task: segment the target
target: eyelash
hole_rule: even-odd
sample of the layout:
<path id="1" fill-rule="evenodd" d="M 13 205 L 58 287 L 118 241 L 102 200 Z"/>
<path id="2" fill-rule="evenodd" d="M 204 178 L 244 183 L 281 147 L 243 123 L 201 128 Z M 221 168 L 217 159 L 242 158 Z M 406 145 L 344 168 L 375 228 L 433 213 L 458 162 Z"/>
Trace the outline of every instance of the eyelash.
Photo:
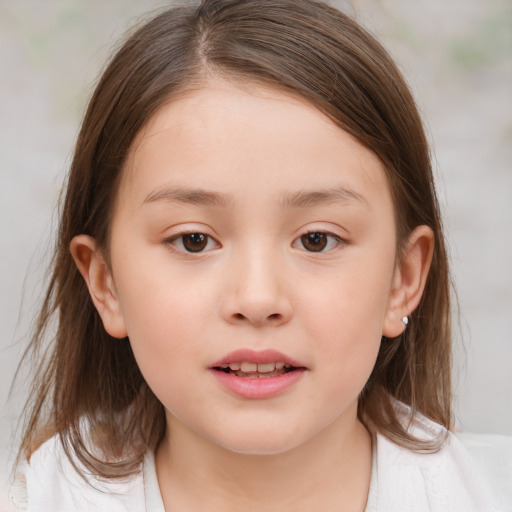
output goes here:
<path id="1" fill-rule="evenodd" d="M 214 238 L 199 231 L 190 231 L 192 232 L 181 233 L 164 240 L 166 244 L 171 245 L 180 252 L 187 254 L 199 254 L 210 251 L 214 248 L 220 247 L 220 245 Z M 336 235 L 329 232 L 317 230 L 311 230 L 301 235 L 292 242 L 292 247 L 299 248 L 297 244 L 301 244 L 303 249 L 311 253 L 324 253 L 329 252 L 341 245 L 347 242 Z M 200 242 L 197 251 L 187 249 L 184 242 L 186 236 L 191 237 L 197 236 L 200 239 L 193 243 Z M 320 247 L 320 250 L 308 250 L 304 244 L 310 242 L 316 243 L 320 237 L 325 237 L 325 245 Z M 311 240 L 311 236 L 315 236 L 316 240 Z M 213 243 L 216 247 L 209 247 Z M 200 244 L 205 241 L 204 245 Z"/>

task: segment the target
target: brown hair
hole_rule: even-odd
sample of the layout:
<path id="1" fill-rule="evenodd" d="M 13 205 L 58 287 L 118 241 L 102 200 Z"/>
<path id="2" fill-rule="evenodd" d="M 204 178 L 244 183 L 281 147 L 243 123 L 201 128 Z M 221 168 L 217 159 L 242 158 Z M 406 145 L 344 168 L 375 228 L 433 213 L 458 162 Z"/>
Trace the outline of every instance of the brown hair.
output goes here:
<path id="1" fill-rule="evenodd" d="M 28 354 L 41 359 L 32 385 L 32 400 L 26 405 L 27 423 L 19 455 L 29 457 L 36 447 L 51 435 L 58 434 L 69 458 L 75 457 L 95 474 L 107 477 L 126 475 L 136 470 L 146 450 L 156 448 L 165 430 L 164 409 L 147 385 L 137 366 L 128 341 L 114 340 L 107 334 L 68 249 L 73 236 L 84 233 L 93 236 L 108 256 L 110 220 L 123 163 L 137 134 L 163 104 L 192 89 L 206 85 L 210 76 L 268 84 L 299 96 L 314 105 L 378 156 L 385 166 L 394 201 L 399 250 L 414 226 L 429 225 L 435 234 L 435 251 L 423 298 L 403 336 L 394 340 L 383 340 L 375 368 L 360 397 L 358 414 L 361 420 L 395 442 L 415 450 L 437 450 L 443 439 L 428 443 L 412 437 L 398 415 L 393 401 L 398 400 L 448 428 L 451 424 L 450 282 L 443 233 L 431 168 L 428 146 L 417 109 L 403 78 L 382 46 L 347 16 L 326 4 L 311 0 L 205 0 L 198 6 L 172 7 L 144 25 L 127 40 L 107 67 L 92 97 L 79 134 L 67 184 L 51 278 Z M 47 337 L 52 318 L 57 318 L 56 332 Z M 51 337 L 50 345 L 44 353 L 44 339 Z"/>

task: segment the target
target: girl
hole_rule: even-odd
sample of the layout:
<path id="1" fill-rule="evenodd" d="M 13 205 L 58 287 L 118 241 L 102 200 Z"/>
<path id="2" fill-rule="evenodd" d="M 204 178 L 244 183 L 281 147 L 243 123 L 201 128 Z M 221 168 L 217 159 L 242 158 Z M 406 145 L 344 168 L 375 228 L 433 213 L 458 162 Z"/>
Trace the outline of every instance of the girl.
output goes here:
<path id="1" fill-rule="evenodd" d="M 323 3 L 305 0 L 205 0 L 199 5 L 171 8 L 131 35 L 104 72 L 86 112 L 68 179 L 51 281 L 30 349 L 42 361 L 35 376 L 17 478 L 12 494 L 19 507 L 30 511 L 91 510 L 168 512 L 173 510 L 468 511 L 495 510 L 491 498 L 465 450 L 451 434 L 449 273 L 441 223 L 424 132 L 414 102 L 398 70 L 380 45 L 350 19 Z M 56 316 L 56 330 L 48 351 L 42 341 Z"/>

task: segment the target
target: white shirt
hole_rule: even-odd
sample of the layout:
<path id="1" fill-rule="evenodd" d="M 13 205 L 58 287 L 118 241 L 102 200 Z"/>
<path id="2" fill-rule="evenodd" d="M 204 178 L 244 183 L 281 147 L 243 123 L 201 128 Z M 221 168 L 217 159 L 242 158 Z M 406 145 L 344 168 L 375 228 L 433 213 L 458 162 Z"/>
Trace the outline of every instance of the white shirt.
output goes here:
<path id="1" fill-rule="evenodd" d="M 498 512 L 512 511 L 512 491 L 505 496 L 494 497 L 468 452 L 456 436 L 450 433 L 440 452 L 432 454 L 420 454 L 398 446 L 378 433 L 373 439 L 373 457 L 370 490 L 365 512 Z M 91 478 L 92 485 L 87 484 L 74 469 L 64 452 L 56 435 L 40 447 L 32 456 L 30 463 L 20 468 L 11 491 L 11 499 L 19 509 L 28 512 L 97 512 L 101 511 L 118 512 L 165 512 L 158 484 L 153 453 L 148 453 L 139 473 L 123 481 L 102 481 L 97 478 Z M 429 439 L 443 431 L 443 427 L 419 415 L 410 429 L 412 434 L 423 439 Z M 503 446 L 507 451 L 505 473 L 512 476 L 512 438 L 501 436 L 505 440 Z M 506 483 L 501 488 L 509 488 Z M 509 484 L 512 490 L 512 477 Z"/>

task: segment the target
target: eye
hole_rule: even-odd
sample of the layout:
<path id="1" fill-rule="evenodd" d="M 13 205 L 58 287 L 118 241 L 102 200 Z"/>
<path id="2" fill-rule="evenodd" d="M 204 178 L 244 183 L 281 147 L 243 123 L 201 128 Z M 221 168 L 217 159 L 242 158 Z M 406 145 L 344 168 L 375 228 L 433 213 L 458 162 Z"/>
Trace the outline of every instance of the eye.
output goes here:
<path id="1" fill-rule="evenodd" d="M 329 233 L 317 231 L 305 233 L 295 241 L 292 246 L 302 248 L 310 252 L 326 252 L 331 250 L 338 246 L 343 241 L 335 235 Z"/>
<path id="2" fill-rule="evenodd" d="M 167 240 L 166 242 L 172 245 L 179 250 L 183 252 L 194 253 L 198 253 L 212 250 L 220 245 L 212 238 L 204 233 L 195 232 L 193 233 L 186 233 L 175 236 Z"/>

